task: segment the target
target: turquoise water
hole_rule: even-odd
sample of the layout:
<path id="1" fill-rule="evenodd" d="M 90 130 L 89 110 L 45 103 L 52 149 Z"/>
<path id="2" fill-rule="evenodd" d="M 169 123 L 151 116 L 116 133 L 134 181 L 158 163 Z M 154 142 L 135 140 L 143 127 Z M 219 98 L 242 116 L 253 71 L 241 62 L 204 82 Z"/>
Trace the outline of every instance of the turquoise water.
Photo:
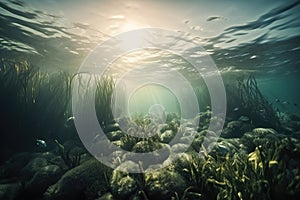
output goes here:
<path id="1" fill-rule="evenodd" d="M 262 90 L 272 98 L 277 98 L 297 104 L 300 102 L 297 90 L 293 85 L 297 84 L 299 58 L 299 21 L 298 14 L 299 8 L 298 1 L 276 2 L 267 1 L 263 3 L 257 2 L 250 3 L 233 1 L 213 3 L 192 1 L 188 3 L 178 2 L 137 2 L 115 3 L 90 1 L 86 2 L 44 2 L 32 1 L 28 2 L 10 1 L 1 1 L 1 44 L 0 49 L 2 57 L 19 60 L 28 60 L 30 64 L 50 72 L 62 70 L 76 72 L 87 55 L 96 45 L 109 38 L 122 32 L 145 27 L 158 27 L 182 32 L 184 38 L 195 41 L 210 54 L 225 79 L 227 75 L 231 78 L 245 74 L 254 74 L 261 77 L 263 83 Z M 125 69 L 132 65 L 132 61 L 124 59 L 121 67 Z M 142 62 L 151 63 L 158 60 L 154 55 Z M 272 83 L 282 85 L 273 91 Z M 163 10 L 167 14 L 157 13 L 158 10 Z M 154 8 L 145 11 L 144 7 Z M 285 80 L 292 80 L 292 84 Z M 295 112 L 300 110 L 296 107 Z M 157 16 L 158 20 L 152 16 Z"/>
<path id="2" fill-rule="evenodd" d="M 138 116 L 140 114 L 144 115 L 148 114 L 151 109 L 152 108 L 153 108 L 155 112 L 155 107 L 151 106 L 158 104 L 163 106 L 162 109 L 163 109 L 167 112 L 171 113 L 172 112 L 181 114 L 180 113 L 180 107 L 179 103 L 176 98 L 175 94 L 171 93 L 167 88 L 164 88 L 158 85 L 149 84 L 136 90 L 129 100 L 129 111 L 132 115 L 136 115 Z M 142 104 L 138 102 L 143 102 Z"/>
<path id="3" fill-rule="evenodd" d="M 0 199 L 88 199 L 296 199 L 300 190 L 300 98 L 299 90 L 300 78 L 300 1 L 290 0 L 216 1 L 152 1 L 62 0 L 44 1 L 0 0 Z"/>

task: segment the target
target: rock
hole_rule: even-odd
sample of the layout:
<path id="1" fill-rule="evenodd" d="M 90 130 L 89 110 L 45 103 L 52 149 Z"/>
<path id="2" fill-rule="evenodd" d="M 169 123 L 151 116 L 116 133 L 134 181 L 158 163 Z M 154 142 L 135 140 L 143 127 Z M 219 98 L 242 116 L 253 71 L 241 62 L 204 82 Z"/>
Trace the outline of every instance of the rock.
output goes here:
<path id="1" fill-rule="evenodd" d="M 294 114 L 292 114 L 289 116 L 290 120 L 295 121 L 300 121 L 300 115 Z"/>
<path id="2" fill-rule="evenodd" d="M 189 147 L 189 145 L 181 143 L 177 143 L 179 144 L 174 144 L 171 148 L 171 154 L 174 154 L 183 153 L 187 151 Z"/>
<path id="3" fill-rule="evenodd" d="M 240 142 L 243 146 L 243 150 L 244 150 L 249 153 L 254 151 L 256 147 L 261 146 L 261 145 L 264 146 L 271 142 L 280 141 L 282 136 L 283 135 L 278 134 L 274 129 L 270 128 L 256 128 L 251 131 L 253 132 L 247 132 L 240 138 Z"/>
<path id="4" fill-rule="evenodd" d="M 121 140 L 115 140 L 117 141 L 114 141 L 111 143 L 117 146 L 120 147 L 124 144 L 123 143 Z"/>
<path id="5" fill-rule="evenodd" d="M 136 162 L 129 160 L 122 162 L 116 169 L 116 170 L 124 172 L 127 172 L 131 170 L 132 171 L 138 171 L 140 169 L 140 165 Z M 126 156 L 126 154 L 130 154 L 132 152 L 129 152 L 123 155 Z"/>
<path id="6" fill-rule="evenodd" d="M 33 176 L 36 172 L 40 170 L 40 168 L 44 167 L 48 165 L 48 163 L 47 159 L 38 157 L 33 159 L 21 170 L 21 173 L 23 176 L 28 178 Z"/>
<path id="7" fill-rule="evenodd" d="M 26 193 L 36 196 L 42 196 L 43 194 L 49 186 L 57 182 L 60 178 L 63 173 L 60 167 L 56 165 L 49 165 L 44 167 L 42 167 L 39 171 L 38 170 L 27 184 L 26 183 L 25 189 Z"/>
<path id="8" fill-rule="evenodd" d="M 208 110 L 205 112 L 200 112 L 194 119 L 194 124 L 198 125 L 200 130 L 204 130 L 207 129 L 208 126 L 211 119 L 211 116 L 212 112 Z"/>
<path id="9" fill-rule="evenodd" d="M 53 159 L 56 155 L 50 152 L 43 152 L 41 153 L 37 153 L 35 157 L 38 157 L 43 158 L 49 160 Z"/>
<path id="10" fill-rule="evenodd" d="M 191 145 L 191 149 L 192 149 L 197 152 L 199 152 L 202 144 L 204 140 L 204 136 L 197 134 Z"/>
<path id="11" fill-rule="evenodd" d="M 286 126 L 292 130 L 292 132 L 300 131 L 300 121 L 288 121 L 286 124 Z"/>
<path id="12" fill-rule="evenodd" d="M 19 176 L 20 174 L 21 169 L 31 160 L 33 156 L 31 153 L 26 152 L 24 153 L 20 153 L 13 156 L 7 161 L 2 165 L 0 167 L 0 179 L 4 179 L 6 178 Z"/>
<path id="13" fill-rule="evenodd" d="M 123 155 L 121 159 L 122 162 L 131 161 L 136 164 L 137 163 L 141 164 L 141 166 L 144 171 L 149 168 L 149 166 L 163 163 L 166 159 L 170 156 L 171 150 L 170 146 L 167 144 L 161 143 L 161 148 L 160 150 L 151 152 L 145 156 L 144 154 L 140 153 L 136 154 L 131 152 L 128 152 Z M 140 171 L 139 169 L 136 171 Z"/>
<path id="14" fill-rule="evenodd" d="M 107 193 L 106 193 L 100 197 L 94 200 L 114 200 L 113 195 L 109 192 Z"/>
<path id="15" fill-rule="evenodd" d="M 172 166 L 174 166 L 175 171 L 181 175 L 187 180 L 188 180 L 190 179 L 189 174 L 184 170 L 186 169 L 190 169 L 191 163 L 192 163 L 194 158 L 192 154 L 196 155 L 195 159 L 196 158 L 200 158 L 199 154 L 195 152 L 193 153 L 189 152 L 191 153 L 185 153 L 181 154 L 179 158 L 175 160 L 172 164 Z"/>
<path id="16" fill-rule="evenodd" d="M 104 133 L 106 133 L 120 130 L 119 124 L 117 123 L 112 123 L 114 124 L 109 124 L 104 127 L 103 129 Z"/>
<path id="17" fill-rule="evenodd" d="M 176 133 L 178 129 L 179 123 L 175 122 L 176 121 L 172 121 L 167 124 L 161 124 L 160 132 L 162 133 L 168 130 L 172 130 L 175 134 Z"/>
<path id="18" fill-rule="evenodd" d="M 209 130 L 204 130 L 202 131 L 197 135 L 202 136 L 204 136 L 208 138 L 215 138 L 219 136 L 214 132 Z"/>
<path id="19" fill-rule="evenodd" d="M 85 154 L 81 154 L 80 161 L 81 165 L 82 164 L 85 162 L 90 160 L 94 158 L 91 154 L 87 153 L 83 153 Z"/>
<path id="20" fill-rule="evenodd" d="M 112 192 L 113 195 L 118 198 L 127 199 L 133 194 L 135 193 L 138 188 L 138 184 L 134 178 L 130 176 L 128 172 L 125 171 L 130 168 L 134 170 L 138 170 L 139 166 L 138 164 L 131 161 L 127 161 L 127 162 L 122 163 L 119 167 L 114 170 L 111 177 L 110 185 Z"/>
<path id="21" fill-rule="evenodd" d="M 240 143 L 238 139 L 239 138 L 232 138 L 228 139 L 224 139 L 215 143 L 215 145 L 213 147 L 212 153 L 216 153 L 214 154 L 224 156 L 228 153 L 232 155 L 233 154 L 240 151 L 239 150 L 240 146 L 239 148 Z"/>
<path id="22" fill-rule="evenodd" d="M 106 139 L 106 140 L 104 139 L 102 140 L 100 140 L 95 143 L 92 144 L 91 148 L 91 152 L 93 152 L 93 155 L 100 156 L 107 156 L 109 155 L 114 151 L 113 146 L 112 146 L 110 141 Z"/>
<path id="23" fill-rule="evenodd" d="M 194 137 L 192 136 L 184 136 L 180 138 L 178 142 L 179 143 L 186 144 L 187 145 L 191 145 L 194 139 Z"/>
<path id="24" fill-rule="evenodd" d="M 165 169 L 162 169 L 158 171 L 149 172 L 145 174 L 146 189 L 149 199 L 171 199 L 172 195 L 173 197 L 176 191 L 178 195 L 182 194 L 183 190 L 186 188 L 186 184 L 182 176 L 176 172 Z"/>
<path id="25" fill-rule="evenodd" d="M 123 132 L 119 130 L 116 131 L 108 132 L 106 135 L 109 140 L 114 141 L 120 140 L 125 134 Z"/>
<path id="26" fill-rule="evenodd" d="M 63 169 L 67 169 L 68 167 L 65 163 L 61 156 L 55 156 L 55 157 L 49 160 L 49 163 L 59 166 Z"/>
<path id="27" fill-rule="evenodd" d="M 294 138 L 300 141 L 300 131 L 296 132 L 295 132 L 291 134 L 291 138 Z"/>
<path id="28" fill-rule="evenodd" d="M 175 133 L 171 130 L 167 130 L 163 132 L 160 137 L 162 142 L 164 143 L 168 143 L 172 140 L 175 135 Z"/>
<path id="29" fill-rule="evenodd" d="M 122 161 L 121 162 L 122 157 L 125 153 L 126 152 L 119 150 L 117 150 L 113 152 L 107 157 L 106 156 L 106 161 L 107 159 L 109 163 L 110 161 L 113 165 L 113 168 L 115 168 L 120 165 Z"/>
<path id="30" fill-rule="evenodd" d="M 120 139 L 121 142 L 119 143 L 121 148 L 127 151 L 132 151 L 133 146 L 137 143 L 137 139 L 135 137 L 128 135 L 125 136 Z"/>
<path id="31" fill-rule="evenodd" d="M 63 175 L 57 183 L 49 187 L 44 194 L 44 198 L 48 200 L 48 199 L 52 200 L 59 199 L 57 200 L 64 199 L 74 199 L 72 200 L 80 199 L 84 199 L 84 193 L 87 187 L 91 185 L 96 181 L 101 180 L 102 187 L 108 187 L 107 179 L 106 175 L 111 173 L 111 169 L 106 166 L 98 161 L 93 159 L 85 162 L 82 164 L 70 170 Z"/>
<path id="32" fill-rule="evenodd" d="M 143 140 L 145 141 L 140 141 L 136 143 L 132 149 L 132 151 L 138 153 L 142 153 L 151 152 L 161 148 L 162 147 L 161 143 L 157 142 L 147 141 L 149 140 Z"/>
<path id="33" fill-rule="evenodd" d="M 221 136 L 221 137 L 225 138 L 229 138 L 240 137 L 246 132 L 251 130 L 251 125 L 247 123 L 245 123 L 241 121 L 232 121 L 227 124 L 227 125 L 223 130 Z"/>
<path id="34" fill-rule="evenodd" d="M 13 200 L 17 198 L 20 193 L 22 189 L 22 185 L 19 183 L 10 183 L 8 184 L 0 184 L 0 200 Z"/>

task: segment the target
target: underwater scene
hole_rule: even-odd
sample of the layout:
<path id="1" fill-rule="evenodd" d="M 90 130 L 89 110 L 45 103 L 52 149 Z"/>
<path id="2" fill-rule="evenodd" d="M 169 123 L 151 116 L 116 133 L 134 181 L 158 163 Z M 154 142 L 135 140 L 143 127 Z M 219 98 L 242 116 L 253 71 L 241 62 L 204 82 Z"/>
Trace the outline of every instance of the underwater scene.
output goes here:
<path id="1" fill-rule="evenodd" d="M 193 0 L 189 1 L 171 0 L 156 1 L 118 0 L 72 0 L 0 0 L 0 200 L 149 200 L 153 199 L 188 200 L 205 200 L 300 199 L 300 19 L 300 0 L 291 0 L 240 1 L 236 0 Z"/>

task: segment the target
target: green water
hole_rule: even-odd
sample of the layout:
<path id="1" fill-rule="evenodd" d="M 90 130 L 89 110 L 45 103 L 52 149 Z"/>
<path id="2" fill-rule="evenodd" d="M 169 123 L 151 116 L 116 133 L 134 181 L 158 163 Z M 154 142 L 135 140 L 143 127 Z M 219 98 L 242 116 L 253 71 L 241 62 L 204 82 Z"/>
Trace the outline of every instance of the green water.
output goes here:
<path id="1" fill-rule="evenodd" d="M 134 91 L 129 100 L 129 111 L 130 115 L 137 116 L 150 114 L 148 113 L 151 112 L 151 107 L 154 105 L 160 105 L 165 112 L 170 113 L 174 112 L 180 115 L 180 106 L 178 101 L 175 95 L 169 90 L 165 87 L 160 85 L 154 84 L 150 84 L 139 88 Z"/>

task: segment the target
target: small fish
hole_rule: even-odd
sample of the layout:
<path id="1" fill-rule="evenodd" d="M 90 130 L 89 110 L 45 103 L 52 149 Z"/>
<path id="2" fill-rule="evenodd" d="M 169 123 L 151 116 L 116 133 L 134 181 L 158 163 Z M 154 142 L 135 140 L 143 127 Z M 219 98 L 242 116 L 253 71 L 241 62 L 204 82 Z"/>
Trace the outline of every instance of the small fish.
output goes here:
<path id="1" fill-rule="evenodd" d="M 222 18 L 219 16 L 214 16 L 207 18 L 206 22 L 207 21 L 211 21 L 220 20 Z"/>
<path id="2" fill-rule="evenodd" d="M 218 143 L 217 143 L 216 147 L 220 152 L 221 153 L 225 153 L 223 154 L 228 153 L 230 152 L 230 149 L 226 146 L 222 144 Z"/>
<path id="3" fill-rule="evenodd" d="M 237 107 L 232 110 L 235 112 L 239 110 L 240 109 Z"/>
<path id="4" fill-rule="evenodd" d="M 65 123 L 64 126 L 67 128 L 71 127 L 74 123 L 74 121 L 75 117 L 73 116 L 72 116 L 68 118 Z"/>
<path id="5" fill-rule="evenodd" d="M 296 103 L 292 104 L 297 107 L 299 105 Z"/>
<path id="6" fill-rule="evenodd" d="M 283 101 L 285 102 L 282 102 L 282 104 L 287 105 L 291 104 L 287 101 Z"/>
<path id="7" fill-rule="evenodd" d="M 250 120 L 249 117 L 245 116 L 241 116 L 239 119 L 239 121 L 241 121 L 246 122 Z"/>
<path id="8" fill-rule="evenodd" d="M 276 98 L 275 100 L 276 102 L 280 102 L 280 100 Z"/>
<path id="9" fill-rule="evenodd" d="M 45 141 L 40 139 L 36 139 L 36 145 L 41 148 L 46 148 L 47 146 L 46 142 Z"/>

